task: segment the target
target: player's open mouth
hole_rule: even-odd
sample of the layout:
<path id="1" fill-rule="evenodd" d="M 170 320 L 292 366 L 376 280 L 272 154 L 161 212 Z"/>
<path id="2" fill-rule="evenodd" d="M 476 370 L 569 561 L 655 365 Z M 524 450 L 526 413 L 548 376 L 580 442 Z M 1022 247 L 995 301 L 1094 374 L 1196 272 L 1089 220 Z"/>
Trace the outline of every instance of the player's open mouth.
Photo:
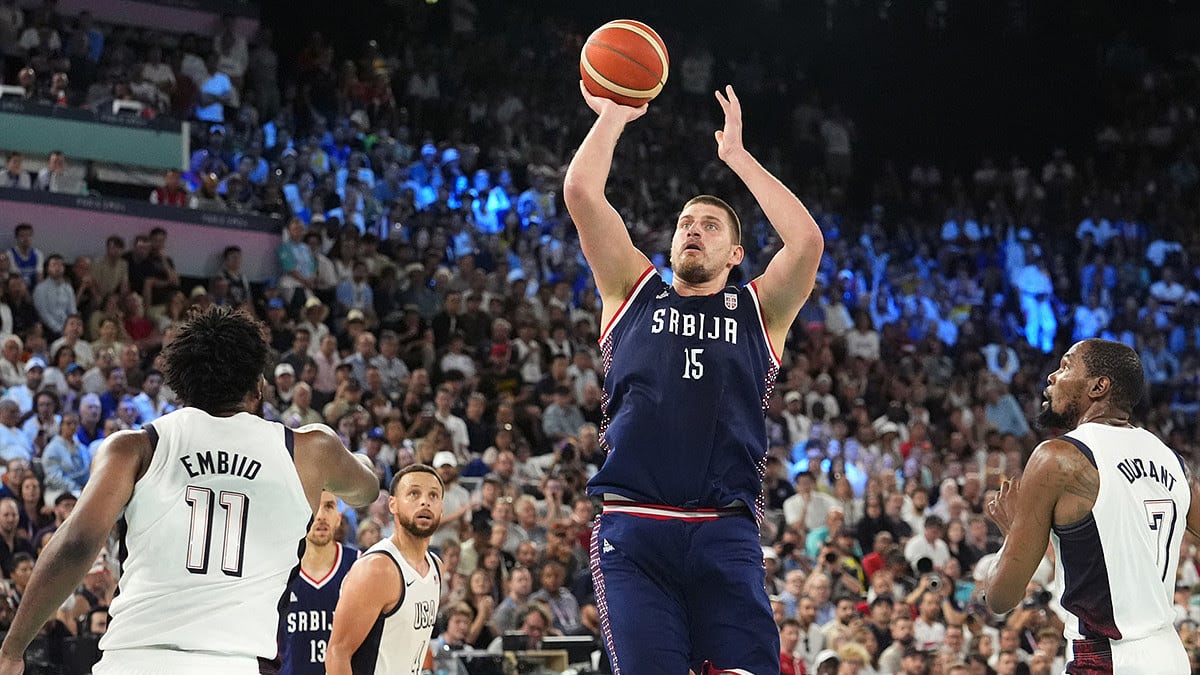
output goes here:
<path id="1" fill-rule="evenodd" d="M 697 244 L 687 244 L 683 249 L 684 252 L 691 251 L 702 251 L 702 248 Z"/>

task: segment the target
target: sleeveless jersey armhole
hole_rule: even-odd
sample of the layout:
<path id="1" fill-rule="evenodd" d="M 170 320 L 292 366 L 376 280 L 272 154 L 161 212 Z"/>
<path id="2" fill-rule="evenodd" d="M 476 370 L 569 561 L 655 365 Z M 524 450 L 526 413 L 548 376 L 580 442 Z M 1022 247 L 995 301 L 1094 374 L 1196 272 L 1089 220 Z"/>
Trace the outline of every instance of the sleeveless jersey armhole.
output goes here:
<path id="1" fill-rule="evenodd" d="M 383 555 L 395 566 L 399 579 L 399 597 L 395 604 L 392 608 L 381 613 L 381 618 L 387 618 L 393 615 L 402 607 L 406 594 L 406 589 L 403 571 L 399 564 L 391 554 L 382 550 L 377 551 L 369 551 L 361 555 L 360 560 L 370 555 Z"/>
<path id="2" fill-rule="evenodd" d="M 756 281 L 752 281 L 746 285 L 754 302 L 759 326 L 762 332 L 768 348 L 770 356 L 774 364 L 778 368 L 781 364 L 781 357 L 773 342 L 767 326 L 765 314 L 762 305 Z"/>
<path id="3" fill-rule="evenodd" d="M 650 279 L 655 276 L 655 267 L 652 265 L 646 269 L 635 283 L 632 289 L 602 331 L 597 343 L 603 344 L 606 339 L 627 311 L 633 301 L 643 289 Z"/>

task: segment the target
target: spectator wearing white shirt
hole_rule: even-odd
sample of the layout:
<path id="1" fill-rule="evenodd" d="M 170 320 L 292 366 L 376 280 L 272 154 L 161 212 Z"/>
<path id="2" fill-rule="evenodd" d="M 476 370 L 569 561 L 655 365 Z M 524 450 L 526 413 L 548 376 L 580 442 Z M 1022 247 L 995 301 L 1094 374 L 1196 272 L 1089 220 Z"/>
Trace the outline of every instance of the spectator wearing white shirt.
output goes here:
<path id="1" fill-rule="evenodd" d="M 1043 258 L 1037 257 L 1033 262 L 1022 267 L 1012 281 L 1020 293 L 1020 303 L 1026 320 L 1025 327 L 1026 338 L 1029 344 L 1045 353 L 1052 351 L 1057 327 L 1057 321 L 1053 308 L 1053 283 Z"/>
<path id="2" fill-rule="evenodd" d="M 0 171 L 0 187 L 24 189 L 32 189 L 32 178 L 31 174 L 23 169 L 23 154 L 18 152 L 13 152 L 8 157 L 5 168 Z"/>
<path id="3" fill-rule="evenodd" d="M 830 510 L 838 506 L 836 500 L 830 495 L 816 491 L 816 478 L 809 470 L 798 473 L 795 479 L 796 494 L 784 501 L 783 507 L 785 522 L 790 526 L 794 526 L 798 529 L 802 528 L 805 533 L 822 527 Z"/>
<path id="4" fill-rule="evenodd" d="M 468 430 L 465 421 L 451 412 L 452 405 L 454 401 L 454 391 L 450 386 L 443 384 L 437 388 L 434 400 L 434 418 L 445 426 L 454 444 L 456 454 L 461 459 L 468 458 L 470 441 Z"/>
<path id="5" fill-rule="evenodd" d="M 176 409 L 163 395 L 163 374 L 155 369 L 150 369 L 146 374 L 143 380 L 141 392 L 132 399 L 138 414 L 138 423 L 144 425 Z"/>
<path id="6" fill-rule="evenodd" d="M 905 558 L 914 569 L 917 565 L 917 561 L 923 558 L 928 558 L 932 561 L 934 569 L 941 570 L 951 557 L 948 546 L 942 538 L 944 527 L 944 522 L 939 516 L 929 515 L 924 519 L 923 535 L 911 537 L 905 547 L 904 554 Z"/>
<path id="7" fill-rule="evenodd" d="M 33 401 L 36 394 L 41 387 L 45 368 L 45 363 L 40 357 L 34 356 L 24 364 L 25 382 L 21 385 L 10 387 L 4 395 L 4 400 L 16 402 L 22 415 L 30 412 L 33 408 Z"/>
<path id="8" fill-rule="evenodd" d="M 27 436 L 20 425 L 21 413 L 17 402 L 9 399 L 2 399 L 0 403 L 0 460 L 7 462 L 14 459 L 32 460 L 33 448 Z"/>
<path id="9" fill-rule="evenodd" d="M 199 102 L 195 108 L 195 117 L 203 122 L 223 124 L 225 120 L 225 107 L 234 108 L 238 106 L 238 96 L 229 75 L 219 69 L 218 55 L 214 53 L 209 56 L 206 64 L 209 71 L 208 77 L 200 83 Z"/>
<path id="10" fill-rule="evenodd" d="M 77 313 L 75 292 L 71 284 L 65 277 L 65 265 L 63 257 L 57 254 L 51 254 L 46 259 L 44 266 L 44 278 L 33 290 L 33 302 L 40 320 L 50 332 L 57 336 L 62 335 L 68 318 Z"/>
<path id="11" fill-rule="evenodd" d="M 1187 289 L 1176 280 L 1176 270 L 1171 267 L 1165 267 L 1162 271 L 1161 279 L 1150 285 L 1149 295 L 1157 301 L 1169 315 L 1173 315 L 1178 308 L 1182 305 L 1187 294 Z"/>
<path id="12" fill-rule="evenodd" d="M 1088 234 L 1093 237 L 1095 245 L 1100 248 L 1106 247 L 1109 240 L 1119 232 L 1115 229 L 1110 220 L 1102 215 L 1098 207 L 1093 207 L 1090 214 L 1079 223 L 1076 232 L 1076 237 L 1081 243 Z"/>
<path id="13" fill-rule="evenodd" d="M 789 442 L 793 445 L 804 442 L 809 439 L 812 427 L 812 421 L 804 412 L 803 395 L 798 391 L 789 391 L 784 396 L 785 408 L 782 414 L 786 424 Z"/>
<path id="14" fill-rule="evenodd" d="M 1015 350 L 1010 346 L 993 343 L 984 346 L 980 349 L 985 359 L 985 363 L 989 371 L 1006 384 L 1010 384 L 1014 376 L 1020 369 L 1020 362 Z"/>
<path id="15" fill-rule="evenodd" d="M 215 37 L 213 41 L 213 49 L 217 56 L 220 69 L 229 75 L 231 79 L 240 83 L 243 78 L 249 63 L 249 53 L 247 39 L 235 31 L 235 18 L 229 14 L 224 14 L 221 19 L 221 30 Z"/>
<path id="16" fill-rule="evenodd" d="M 1100 305 L 1100 298 L 1097 292 L 1093 291 L 1087 295 L 1087 304 L 1078 306 L 1074 313 L 1074 326 L 1072 340 L 1076 342 L 1089 338 L 1098 337 L 1108 326 L 1112 318 L 1111 314 L 1108 309 Z"/>

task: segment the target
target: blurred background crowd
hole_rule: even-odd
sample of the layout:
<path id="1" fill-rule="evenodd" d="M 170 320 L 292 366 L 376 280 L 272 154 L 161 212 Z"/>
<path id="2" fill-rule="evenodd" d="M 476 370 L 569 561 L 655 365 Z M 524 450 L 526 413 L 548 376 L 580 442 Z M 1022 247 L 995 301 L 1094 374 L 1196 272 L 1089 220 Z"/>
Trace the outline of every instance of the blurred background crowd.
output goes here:
<path id="1" fill-rule="evenodd" d="M 203 34 L 168 34 L 57 12 L 53 0 L 31 8 L 2 0 L 0 30 L 5 80 L 43 104 L 98 109 L 123 100 L 135 114 L 191 120 L 192 157 L 156 183 L 107 181 L 60 153 L 43 159 L 9 153 L 0 186 L 104 194 L 177 207 L 263 214 L 280 218 L 276 277 L 248 280 L 233 234 L 218 269 L 202 279 L 179 276 L 163 229 L 127 241 L 94 231 L 95 256 L 68 260 L 37 248 L 37 222 L 16 230 L 0 265 L 6 278 L 0 298 L 0 454 L 8 463 L 0 500 L 0 558 L 14 607 L 42 547 L 86 480 L 89 454 L 106 433 L 147 423 L 175 404 L 154 363 L 191 305 L 242 305 L 266 321 L 275 353 L 263 415 L 292 426 L 322 421 L 375 462 L 382 484 L 409 462 L 432 463 L 447 481 L 446 518 L 433 543 L 446 562 L 441 643 L 483 650 L 506 631 L 527 631 L 528 606 L 542 608 L 542 628 L 567 634 L 600 635 L 586 559 L 595 504 L 582 493 L 587 478 L 602 461 L 598 299 L 559 193 L 563 169 L 593 118 L 577 98 L 574 65 L 593 18 L 536 12 L 529 3 L 390 3 L 375 24 L 327 32 L 292 16 L 273 21 L 270 6 L 256 35 L 238 34 L 227 16 Z M 900 8 L 889 2 L 827 2 L 796 21 L 798 39 L 773 50 L 759 43 L 684 39 L 688 32 L 652 15 L 673 51 L 671 81 L 645 118 L 626 129 L 608 191 L 636 242 L 669 279 L 669 222 L 685 200 L 699 192 L 720 195 L 741 213 L 747 256 L 734 277 L 743 283 L 760 273 L 780 240 L 708 143 L 719 116 L 711 91 L 731 81 L 745 103 L 748 145 L 805 202 L 828 241 L 816 288 L 790 333 L 765 423 L 770 441 L 762 551 L 784 650 L 784 672 L 1062 672 L 1062 625 L 1043 592 L 1055 583 L 1047 560 L 1021 607 L 1006 617 L 990 616 L 977 601 L 974 571 L 1001 543 L 981 507 L 1002 478 L 1017 476 L 1042 433 L 1030 427 L 1056 359 L 1072 342 L 1095 335 L 1122 341 L 1139 351 L 1150 387 L 1138 419 L 1195 467 L 1200 447 L 1200 139 L 1197 133 L 1200 50 L 1175 28 L 1192 10 L 1173 6 L 1123 26 L 1078 8 L 1068 15 L 1091 32 L 1074 34 L 1030 2 L 1013 1 L 981 17 L 943 0 Z M 1061 69 L 1013 49 L 1004 65 L 1028 82 L 988 81 L 993 99 L 965 101 L 980 85 L 944 63 L 972 51 L 1034 44 L 1048 34 Z M 99 562 L 51 634 L 97 631 L 116 571 Z M 914 76 L 942 93 L 923 99 L 869 71 L 875 53 L 837 68 L 861 43 L 911 49 L 890 68 L 934 64 Z M 1200 543 L 1188 535 L 1178 582 L 1178 629 L 1191 650 L 1200 613 Z M 364 548 L 392 530 L 383 501 L 360 513 L 346 509 L 344 541 Z M 785 36 L 786 24 L 730 27 L 735 35 Z M 778 2 L 754 9 L 769 18 L 786 13 Z"/>

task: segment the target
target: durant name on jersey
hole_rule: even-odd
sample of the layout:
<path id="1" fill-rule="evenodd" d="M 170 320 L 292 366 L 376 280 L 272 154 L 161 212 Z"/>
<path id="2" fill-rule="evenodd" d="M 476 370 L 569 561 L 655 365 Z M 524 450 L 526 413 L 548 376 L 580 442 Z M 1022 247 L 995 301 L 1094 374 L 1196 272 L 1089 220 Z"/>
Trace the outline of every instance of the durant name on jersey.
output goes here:
<path id="1" fill-rule="evenodd" d="M 213 451 L 209 450 L 181 456 L 179 460 L 192 479 L 202 475 L 217 474 L 232 475 L 250 480 L 254 480 L 262 466 L 260 462 L 240 455 L 222 450 Z"/>
<path id="2" fill-rule="evenodd" d="M 1135 458 L 1123 460 L 1117 464 L 1117 468 L 1130 484 L 1140 478 L 1149 478 L 1160 483 L 1169 490 L 1173 489 L 1177 478 L 1163 466 L 1156 466 L 1155 461 Z"/>

